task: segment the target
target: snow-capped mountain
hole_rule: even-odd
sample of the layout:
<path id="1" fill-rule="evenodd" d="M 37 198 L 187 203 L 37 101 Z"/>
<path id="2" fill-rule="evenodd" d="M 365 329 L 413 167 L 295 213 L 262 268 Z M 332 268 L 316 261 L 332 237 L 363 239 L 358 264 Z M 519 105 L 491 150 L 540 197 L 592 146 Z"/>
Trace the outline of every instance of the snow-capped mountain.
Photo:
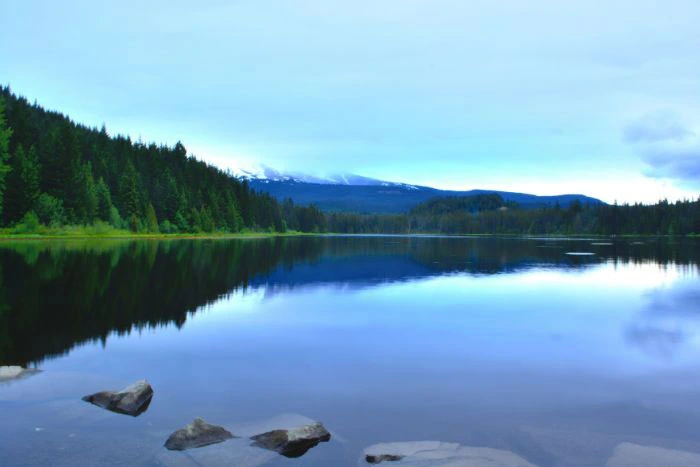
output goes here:
<path id="1" fill-rule="evenodd" d="M 504 200 L 515 202 L 526 208 L 533 208 L 558 204 L 564 207 L 575 201 L 598 204 L 600 200 L 577 194 L 546 196 L 495 190 L 474 190 L 462 191 L 442 190 L 430 187 L 385 181 L 352 174 L 333 174 L 325 176 L 318 176 L 294 172 L 284 172 L 262 165 L 231 170 L 232 175 L 247 180 L 253 189 L 268 193 L 279 200 L 290 198 L 297 204 L 313 204 L 326 211 L 338 211 L 372 213 L 394 213 L 405 212 L 420 203 L 435 197 L 454 196 L 470 196 L 478 194 L 493 193 L 501 195 Z"/>
<path id="2" fill-rule="evenodd" d="M 273 182 L 285 182 L 308 183 L 327 185 L 370 186 L 401 187 L 411 189 L 418 189 L 418 187 L 403 183 L 391 182 L 353 174 L 339 173 L 320 176 L 296 172 L 283 172 L 273 168 L 263 165 L 260 165 L 246 168 L 241 167 L 230 170 L 234 176 L 251 181 L 262 182 L 268 181 Z"/>

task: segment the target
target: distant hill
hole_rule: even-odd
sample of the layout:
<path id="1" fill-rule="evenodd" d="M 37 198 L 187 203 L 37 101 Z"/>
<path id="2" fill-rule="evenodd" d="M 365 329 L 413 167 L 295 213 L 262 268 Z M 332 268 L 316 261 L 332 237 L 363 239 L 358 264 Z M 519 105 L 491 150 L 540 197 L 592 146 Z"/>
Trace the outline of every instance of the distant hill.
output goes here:
<path id="1" fill-rule="evenodd" d="M 518 203 L 510 202 L 506 202 L 500 195 L 493 193 L 487 194 L 478 194 L 470 196 L 436 197 L 419 204 L 411 209 L 410 214 L 415 216 L 428 215 L 437 215 L 450 214 L 456 212 L 467 212 L 471 214 L 480 212 L 506 209 L 510 207 L 516 208 Z"/>
<path id="2" fill-rule="evenodd" d="M 499 194 L 505 202 L 514 202 L 523 208 L 533 208 L 553 206 L 558 202 L 561 207 L 566 207 L 576 200 L 584 204 L 604 204 L 601 200 L 579 194 L 568 194 L 549 196 L 541 196 L 515 192 L 488 190 L 451 191 L 400 183 L 388 182 L 361 177 L 362 183 L 353 184 L 348 182 L 359 176 L 345 176 L 346 183 L 326 181 L 324 183 L 308 182 L 298 176 L 283 176 L 277 177 L 246 177 L 252 189 L 268 193 L 279 200 L 290 198 L 297 204 L 314 204 L 325 211 L 376 213 L 400 213 L 408 211 L 417 205 L 437 197 L 460 197 L 484 194 Z"/>

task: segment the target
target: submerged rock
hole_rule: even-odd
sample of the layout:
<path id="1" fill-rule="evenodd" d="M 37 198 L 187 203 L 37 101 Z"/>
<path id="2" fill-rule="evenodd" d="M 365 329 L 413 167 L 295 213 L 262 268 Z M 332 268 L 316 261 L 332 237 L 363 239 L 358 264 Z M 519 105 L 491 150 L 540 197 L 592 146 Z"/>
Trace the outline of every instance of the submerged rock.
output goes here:
<path id="1" fill-rule="evenodd" d="M 403 442 L 381 443 L 370 446 L 364 450 L 364 457 L 367 463 L 376 464 L 386 461 L 398 461 L 422 452 L 433 452 L 443 450 L 452 450 L 459 446 L 457 443 L 445 443 L 437 441 L 419 441 L 415 442 Z"/>
<path id="2" fill-rule="evenodd" d="M 317 422 L 294 428 L 286 429 L 279 429 L 252 436 L 253 445 L 276 452 L 287 457 L 294 458 L 302 456 L 310 449 L 322 442 L 330 441 L 331 435 L 321 423 Z"/>
<path id="3" fill-rule="evenodd" d="M 700 465 L 700 454 L 686 451 L 675 450 L 651 446 L 645 446 L 626 442 L 617 445 L 611 457 L 606 463 L 606 467 L 654 467 L 658 466 L 671 467 L 694 466 Z"/>
<path id="4" fill-rule="evenodd" d="M 364 462 L 371 464 L 378 464 L 386 461 L 398 466 L 427 467 L 536 467 L 519 456 L 509 451 L 480 447 L 462 446 L 456 443 L 450 443 L 435 441 L 419 441 L 417 442 L 396 442 L 376 444 L 365 449 L 363 454 Z"/>
<path id="5" fill-rule="evenodd" d="M 22 379 L 38 373 L 42 370 L 28 368 L 24 368 L 20 366 L 0 366 L 0 382 L 7 382 Z"/>
<path id="6" fill-rule="evenodd" d="M 151 402 L 154 392 L 150 384 L 145 380 L 140 380 L 119 391 L 104 391 L 83 397 L 83 400 L 103 408 L 114 412 L 133 416 L 137 416 L 145 412 L 148 408 Z"/>
<path id="7" fill-rule="evenodd" d="M 172 433 L 165 443 L 165 447 L 170 450 L 182 450 L 201 447 L 222 442 L 236 437 L 223 427 L 210 424 L 200 418 L 196 418 L 192 423 Z"/>

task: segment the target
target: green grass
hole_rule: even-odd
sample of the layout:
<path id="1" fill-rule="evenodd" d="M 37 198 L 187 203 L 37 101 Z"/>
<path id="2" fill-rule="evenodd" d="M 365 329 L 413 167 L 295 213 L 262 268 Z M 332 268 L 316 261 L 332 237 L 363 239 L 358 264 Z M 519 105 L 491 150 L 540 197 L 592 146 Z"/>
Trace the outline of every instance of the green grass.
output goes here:
<path id="1" fill-rule="evenodd" d="M 188 238 L 257 238 L 283 236 L 308 235 L 297 232 L 260 232 L 247 230 L 235 233 L 223 232 L 177 233 L 143 232 L 133 232 L 129 230 L 115 228 L 105 223 L 97 223 L 93 225 L 70 225 L 49 227 L 42 225 L 29 229 L 22 225 L 11 228 L 0 229 L 0 240 L 29 239 L 52 239 L 81 238 L 126 238 L 143 239 Z"/>

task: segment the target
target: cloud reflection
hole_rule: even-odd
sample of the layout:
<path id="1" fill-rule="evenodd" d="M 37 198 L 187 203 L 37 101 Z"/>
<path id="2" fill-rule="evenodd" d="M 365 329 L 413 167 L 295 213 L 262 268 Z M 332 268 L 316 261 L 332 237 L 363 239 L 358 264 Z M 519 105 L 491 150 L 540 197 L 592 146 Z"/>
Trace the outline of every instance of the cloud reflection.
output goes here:
<path id="1" fill-rule="evenodd" d="M 700 282 L 693 274 L 692 277 L 684 278 L 672 284 L 650 290 L 647 294 L 647 303 L 635 320 L 626 327 L 623 332 L 624 340 L 630 344 L 638 348 L 648 355 L 657 358 L 671 359 L 675 357 L 677 353 L 694 341 L 696 336 L 700 336 Z"/>
<path id="2" fill-rule="evenodd" d="M 625 329 L 624 334 L 625 340 L 632 345 L 639 348 L 649 355 L 662 358 L 671 358 L 679 347 L 686 341 L 687 336 L 681 329 L 666 329 L 662 327 L 657 327 L 653 325 L 631 325 Z"/>

